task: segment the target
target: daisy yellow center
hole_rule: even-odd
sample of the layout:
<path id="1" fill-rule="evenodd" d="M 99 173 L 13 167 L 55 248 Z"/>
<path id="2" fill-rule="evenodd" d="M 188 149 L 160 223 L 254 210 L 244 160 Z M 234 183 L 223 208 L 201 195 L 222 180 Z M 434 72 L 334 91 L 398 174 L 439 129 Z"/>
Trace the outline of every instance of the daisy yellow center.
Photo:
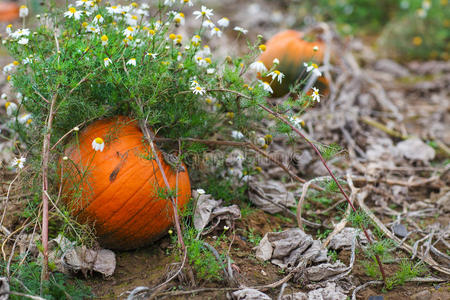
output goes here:
<path id="1" fill-rule="evenodd" d="M 32 119 L 28 119 L 26 123 L 29 124 L 33 123 L 32 122 Z"/>
<path id="2" fill-rule="evenodd" d="M 205 58 L 205 61 L 209 63 L 211 63 L 211 59 L 208 57 L 209 58 Z"/>
<path id="3" fill-rule="evenodd" d="M 106 62 L 109 61 L 109 58 L 104 58 L 105 63 Z"/>
<path id="4" fill-rule="evenodd" d="M 172 34 L 169 35 L 169 38 L 172 40 L 176 39 L 176 35 L 172 33 Z"/>
<path id="5" fill-rule="evenodd" d="M 76 13 L 76 9 L 74 7 L 70 7 L 69 10 L 69 12 L 73 14 Z"/>
<path id="6" fill-rule="evenodd" d="M 114 9 L 117 9 L 117 6 L 113 6 L 110 8 Z"/>
<path id="7" fill-rule="evenodd" d="M 104 34 L 101 38 L 102 41 L 104 42 L 108 41 L 108 37 L 105 35 Z"/>
<path id="8" fill-rule="evenodd" d="M 135 20 L 139 19 L 136 17 L 138 16 L 132 16 L 131 18 Z"/>
<path id="9" fill-rule="evenodd" d="M 265 51 L 266 49 L 266 45 L 265 44 L 261 44 L 260 46 L 259 44 L 259 48 L 261 51 Z"/>
<path id="10" fill-rule="evenodd" d="M 103 17 L 102 16 L 98 14 L 97 16 L 96 14 L 96 19 L 99 20 Z"/>
<path id="11" fill-rule="evenodd" d="M 155 33 L 155 31 L 151 29 L 150 28 L 149 33 L 152 35 L 156 34 Z"/>
<path id="12" fill-rule="evenodd" d="M 203 58 L 201 57 L 197 57 L 198 62 L 199 61 L 203 60 Z"/>
<path id="13" fill-rule="evenodd" d="M 318 65 L 314 63 L 312 63 L 311 66 L 317 69 L 318 67 Z"/>
<path id="14" fill-rule="evenodd" d="M 13 63 L 15 66 L 19 65 L 19 62 L 18 61 L 14 61 Z"/>
<path id="15" fill-rule="evenodd" d="M 12 24 L 8 24 L 10 25 L 7 25 L 7 28 L 12 28 Z"/>
<path id="16" fill-rule="evenodd" d="M 98 137 L 96 138 L 94 139 L 96 140 L 94 140 L 96 144 L 103 144 L 104 142 L 104 140 L 102 138 Z"/>
<path id="17" fill-rule="evenodd" d="M 214 29 L 217 33 L 218 31 L 219 33 L 220 29 L 216 27 Z"/>
<path id="18" fill-rule="evenodd" d="M 179 13 L 179 16 L 183 18 L 185 17 L 184 13 Z"/>
<path id="19" fill-rule="evenodd" d="M 202 89 L 200 86 L 196 86 L 195 89 L 199 91 L 203 90 Z"/>
<path id="20" fill-rule="evenodd" d="M 5 106 L 6 109 L 10 106 L 11 102 L 7 102 L 6 101 Z"/>
<path id="21" fill-rule="evenodd" d="M 130 4 L 134 7 L 138 7 L 138 4 L 135 2 L 134 2 Z"/>
<path id="22" fill-rule="evenodd" d="M 19 9 L 26 9 L 28 7 L 24 5 L 23 5 L 19 7 L 21 8 Z"/>
<path id="23" fill-rule="evenodd" d="M 87 22 L 83 22 L 82 25 L 83 27 L 87 27 L 88 23 Z"/>
<path id="24" fill-rule="evenodd" d="M 135 29 L 131 27 L 127 27 L 127 30 L 133 32 L 134 30 Z"/>
<path id="25" fill-rule="evenodd" d="M 280 75 L 280 71 L 276 70 L 274 70 L 274 72 L 276 75 Z"/>
<path id="26" fill-rule="evenodd" d="M 207 14 L 205 13 L 207 12 L 203 11 L 201 13 L 203 16 Z"/>
<path id="27" fill-rule="evenodd" d="M 268 82 L 264 81 L 263 84 L 268 85 L 270 85 Z"/>

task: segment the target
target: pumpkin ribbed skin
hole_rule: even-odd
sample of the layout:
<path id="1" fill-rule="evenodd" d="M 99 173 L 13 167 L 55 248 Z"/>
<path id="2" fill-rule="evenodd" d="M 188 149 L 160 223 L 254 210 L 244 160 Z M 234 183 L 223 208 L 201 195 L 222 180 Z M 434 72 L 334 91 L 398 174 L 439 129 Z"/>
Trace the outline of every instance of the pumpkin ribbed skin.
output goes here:
<path id="1" fill-rule="evenodd" d="M 274 80 L 271 84 L 273 91 L 272 97 L 279 97 L 283 96 L 289 92 L 289 86 L 294 84 L 297 79 L 304 70 L 304 62 L 312 61 L 319 63 L 323 61 L 324 51 L 323 53 L 324 45 L 321 41 L 310 42 L 303 40 L 303 33 L 293 30 L 287 30 L 277 34 L 267 41 L 266 46 L 266 50 L 262 53 L 258 59 L 263 62 L 268 69 L 272 67 L 274 58 L 278 58 L 280 63 L 277 69 L 285 75 L 281 84 Z M 322 94 L 326 94 L 327 82 L 324 77 L 320 77 L 315 85 L 319 88 Z M 262 80 L 271 82 L 273 78 L 269 77 Z M 313 50 L 314 46 L 318 46 L 318 51 Z"/>
<path id="2" fill-rule="evenodd" d="M 169 199 L 162 199 L 158 197 L 158 188 L 166 188 L 155 159 L 151 159 L 152 153 L 150 146 L 144 141 L 142 133 L 137 123 L 125 117 L 119 117 L 114 119 L 95 121 L 79 133 L 79 146 L 73 140 L 64 153 L 70 159 L 64 162 L 64 175 L 63 189 L 66 196 L 64 200 L 73 214 L 79 222 L 93 224 L 100 244 L 105 248 L 127 250 L 144 246 L 164 235 L 173 223 L 173 209 Z M 190 198 L 191 193 L 189 177 L 187 171 L 176 173 L 169 165 L 165 163 L 161 153 L 157 153 L 161 162 L 172 190 L 178 186 L 177 195 L 178 207 L 183 208 Z M 106 142 L 103 152 L 95 152 L 92 147 L 92 141 L 99 136 Z"/>

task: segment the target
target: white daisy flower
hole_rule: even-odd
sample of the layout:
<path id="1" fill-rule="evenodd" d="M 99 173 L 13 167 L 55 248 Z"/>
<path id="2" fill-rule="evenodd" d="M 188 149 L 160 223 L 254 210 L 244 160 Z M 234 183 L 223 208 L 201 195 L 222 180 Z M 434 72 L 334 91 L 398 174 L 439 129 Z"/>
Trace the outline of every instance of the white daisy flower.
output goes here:
<path id="1" fill-rule="evenodd" d="M 194 86 L 192 86 L 191 89 L 194 95 L 195 94 L 204 95 L 206 92 L 206 90 L 202 87 L 198 85 Z"/>
<path id="2" fill-rule="evenodd" d="M 318 46 L 314 46 L 313 49 L 313 51 L 317 52 L 319 49 L 319 47 Z"/>
<path id="3" fill-rule="evenodd" d="M 132 27 L 131 26 L 127 27 L 123 32 L 123 35 L 127 37 L 130 36 L 134 36 L 136 34 L 136 30 Z"/>
<path id="4" fill-rule="evenodd" d="M 73 19 L 78 20 L 80 19 L 83 12 L 84 11 L 77 11 L 74 7 L 70 7 L 69 10 L 64 13 L 64 16 L 68 18 L 75 18 Z"/>
<path id="5" fill-rule="evenodd" d="M 8 64 L 3 67 L 3 72 L 4 74 L 9 73 L 15 68 L 15 65 L 12 63 Z"/>
<path id="6" fill-rule="evenodd" d="M 30 30 L 26 28 L 22 29 L 19 29 L 12 33 L 11 32 L 11 37 L 15 39 L 18 39 L 23 36 L 29 36 L 30 34 Z"/>
<path id="7" fill-rule="evenodd" d="M 280 63 L 279 59 L 278 58 L 274 58 L 276 59 L 273 59 L 273 64 L 275 65 L 279 65 Z"/>
<path id="8" fill-rule="evenodd" d="M 202 195 L 206 193 L 204 189 L 200 189 L 200 188 L 196 190 L 198 194 Z"/>
<path id="9" fill-rule="evenodd" d="M 30 113 L 25 113 L 21 115 L 17 119 L 19 123 L 22 124 L 28 123 L 28 121 L 32 119 L 32 114 Z"/>
<path id="10" fill-rule="evenodd" d="M 273 93 L 273 91 L 269 83 L 264 81 L 260 81 L 260 83 L 264 90 L 270 93 Z"/>
<path id="11" fill-rule="evenodd" d="M 209 46 L 207 45 L 206 44 L 203 48 L 202 52 L 204 56 L 209 56 L 211 55 L 211 51 Z"/>
<path id="12" fill-rule="evenodd" d="M 149 14 L 145 9 L 141 8 L 136 10 L 136 14 L 140 15 L 141 16 L 149 16 Z"/>
<path id="13" fill-rule="evenodd" d="M 11 35 L 12 31 L 12 24 L 8 24 L 10 25 L 7 25 L 5 30 L 8 35 Z"/>
<path id="14" fill-rule="evenodd" d="M 148 52 L 147 54 L 146 52 L 146 55 L 152 57 L 152 59 L 156 59 L 156 56 L 159 54 L 155 53 Z"/>
<path id="15" fill-rule="evenodd" d="M 23 37 L 18 40 L 18 44 L 24 45 L 28 44 L 29 40 L 28 38 Z"/>
<path id="16" fill-rule="evenodd" d="M 104 22 L 104 18 L 101 16 L 103 15 L 97 14 L 94 18 L 92 22 L 94 23 L 92 24 L 102 24 Z"/>
<path id="17" fill-rule="evenodd" d="M 185 23 L 185 17 L 183 13 L 181 12 L 179 13 L 177 13 L 174 17 L 174 22 L 178 25 L 179 25 L 183 26 Z"/>
<path id="18" fill-rule="evenodd" d="M 277 70 L 275 70 L 271 72 L 267 75 L 272 77 L 272 80 L 276 80 L 280 83 L 282 82 L 282 78 L 283 79 L 285 75 L 279 71 Z"/>
<path id="19" fill-rule="evenodd" d="M 121 14 L 122 12 L 122 10 L 120 6 L 113 6 L 109 7 L 106 7 L 106 8 L 108 12 L 108 13 L 113 14 Z"/>
<path id="20" fill-rule="evenodd" d="M 199 45 L 201 41 L 201 37 L 198 35 L 196 35 L 192 37 L 191 42 L 195 45 Z"/>
<path id="21" fill-rule="evenodd" d="M 320 101 L 320 97 L 319 90 L 317 88 L 313 87 L 312 89 L 313 89 L 312 97 L 313 101 L 321 102 Z"/>
<path id="22" fill-rule="evenodd" d="M 266 141 L 265 141 L 264 137 L 258 137 L 256 140 L 256 144 L 262 147 L 266 145 Z"/>
<path id="23" fill-rule="evenodd" d="M 102 45 L 104 46 L 108 44 L 108 40 L 109 40 L 107 36 L 108 35 L 102 35 L 101 37 Z"/>
<path id="24" fill-rule="evenodd" d="M 129 15 L 128 13 L 126 23 L 130 26 L 137 26 L 138 22 L 138 17 L 134 15 Z"/>
<path id="25" fill-rule="evenodd" d="M 234 30 L 239 32 L 245 35 L 245 34 L 249 33 L 247 32 L 249 31 L 241 27 L 237 26 L 233 28 L 235 29 Z"/>
<path id="26" fill-rule="evenodd" d="M 210 74 L 214 74 L 216 70 L 213 68 L 208 68 L 206 71 L 206 73 L 210 75 Z"/>
<path id="27" fill-rule="evenodd" d="M 297 116 L 290 116 L 288 119 L 291 124 L 295 127 L 300 128 L 301 128 L 303 124 L 304 126 L 304 121 L 300 118 Z"/>
<path id="28" fill-rule="evenodd" d="M 2 99 L 6 100 L 7 98 L 7 94 L 6 93 L 2 93 L 1 95 L 1 99 Z"/>
<path id="29" fill-rule="evenodd" d="M 230 22 L 228 18 L 224 17 L 220 19 L 217 23 L 220 27 L 228 27 Z"/>
<path id="30" fill-rule="evenodd" d="M 205 18 L 210 19 L 211 16 L 213 16 L 213 12 L 212 14 L 213 9 L 209 9 L 206 7 L 202 5 L 201 10 L 202 11 L 195 11 L 194 10 L 193 15 L 197 17 L 194 19 L 197 19 L 201 17 L 207 17 Z"/>
<path id="31" fill-rule="evenodd" d="M 222 36 L 222 32 L 218 27 L 214 27 L 210 32 L 211 37 L 214 37 L 212 36 L 216 35 L 220 38 Z"/>
<path id="32" fill-rule="evenodd" d="M 17 100 L 20 102 L 22 101 L 23 97 L 22 93 L 18 92 L 16 95 Z"/>
<path id="33" fill-rule="evenodd" d="M 21 7 L 20 5 L 19 13 L 19 17 L 23 18 L 27 16 L 28 16 L 29 12 L 29 8 L 28 10 L 27 6 L 23 5 Z"/>
<path id="34" fill-rule="evenodd" d="M 89 25 L 91 26 L 87 26 L 86 29 L 87 32 L 97 33 L 100 32 L 100 29 L 96 26 Z"/>
<path id="35" fill-rule="evenodd" d="M 104 145 L 104 140 L 102 138 L 98 137 L 94 139 L 92 143 L 92 148 L 96 151 L 100 151 L 102 152 L 104 148 L 105 144 Z"/>
<path id="36" fill-rule="evenodd" d="M 306 70 L 308 73 L 312 71 L 314 76 L 319 77 L 322 75 L 320 71 L 319 72 L 317 64 L 313 63 L 310 64 L 310 65 L 306 63 L 304 63 L 304 65 L 306 68 Z"/>
<path id="37" fill-rule="evenodd" d="M 131 65 L 136 66 L 136 59 L 134 58 L 132 58 L 128 61 L 127 61 L 126 65 Z"/>
<path id="38" fill-rule="evenodd" d="M 8 101 L 8 102 L 5 103 L 5 108 L 8 116 L 10 116 L 16 111 L 18 107 L 17 108 L 17 104 Z"/>
<path id="39" fill-rule="evenodd" d="M 240 131 L 236 131 L 234 129 L 231 133 L 231 136 L 235 139 L 239 140 L 244 138 L 244 136 Z"/>
<path id="40" fill-rule="evenodd" d="M 76 1 L 75 4 L 78 7 L 83 7 L 88 8 L 92 6 L 93 2 L 88 0 L 78 0 L 80 1 Z"/>
<path id="41" fill-rule="evenodd" d="M 203 21 L 202 26 L 202 27 L 209 28 L 211 29 L 215 27 L 215 25 L 212 21 L 207 19 L 208 20 Z"/>
<path id="42" fill-rule="evenodd" d="M 104 58 L 104 63 L 105 67 L 108 67 L 108 65 L 112 64 L 112 60 L 111 62 L 110 58 L 106 57 L 108 58 Z"/>
<path id="43" fill-rule="evenodd" d="M 259 73 L 263 73 L 267 72 L 267 68 L 266 67 L 262 61 L 257 61 L 250 64 L 249 68 Z"/>
<path id="44" fill-rule="evenodd" d="M 26 65 L 27 64 L 33 63 L 33 58 L 31 57 L 27 57 L 22 60 L 22 64 Z"/>
<path id="45" fill-rule="evenodd" d="M 14 158 L 13 163 L 12 161 L 12 166 L 18 166 L 21 170 L 24 166 L 25 161 L 26 163 L 26 159 L 25 157 L 22 157 L 18 158 Z"/>

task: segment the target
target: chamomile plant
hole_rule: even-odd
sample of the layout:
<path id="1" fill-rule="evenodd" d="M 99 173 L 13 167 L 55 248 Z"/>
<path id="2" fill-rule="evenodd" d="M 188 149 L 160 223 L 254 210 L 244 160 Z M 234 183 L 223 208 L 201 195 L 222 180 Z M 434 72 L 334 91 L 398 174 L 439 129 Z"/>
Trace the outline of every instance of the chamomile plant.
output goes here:
<path id="1" fill-rule="evenodd" d="M 160 1 L 151 6 L 144 3 L 121 3 L 92 0 L 81 1 L 68 1 L 64 7 L 51 6 L 47 12 L 35 16 L 34 25 L 27 29 L 25 19 L 20 27 L 8 25 L 2 43 L 14 60 L 3 68 L 9 84 L 20 97 L 7 102 L 6 111 L 0 118 L 8 124 L 16 138 L 26 145 L 27 152 L 26 163 L 30 163 L 30 171 L 40 175 L 43 147 L 50 149 L 49 179 L 54 183 L 52 192 L 57 194 L 58 180 L 58 161 L 62 156 L 65 138 L 76 135 L 74 128 L 82 127 L 97 119 L 120 115 L 125 115 L 145 122 L 158 136 L 174 139 L 190 138 L 207 139 L 219 135 L 231 141 L 237 135 L 241 139 L 265 146 L 264 139 L 250 141 L 253 131 L 264 129 L 260 122 L 268 113 L 259 107 L 267 104 L 266 98 L 271 92 L 270 83 L 259 79 L 282 81 L 285 76 L 275 67 L 268 69 L 255 62 L 256 58 L 265 47 L 261 47 L 262 37 L 250 37 L 247 30 L 233 23 L 224 16 L 217 16 L 213 9 L 202 5 L 194 6 L 196 1 Z M 248 43 L 248 54 L 240 57 L 216 57 L 212 48 L 208 44 L 211 40 L 220 39 L 225 35 L 236 35 L 255 40 Z M 288 119 L 298 119 L 298 113 L 319 100 L 314 90 L 312 95 L 307 94 L 288 99 L 279 110 Z M 182 142 L 183 153 L 189 153 L 190 147 L 198 154 L 198 144 Z M 102 142 L 93 140 L 93 147 L 102 155 Z M 39 198 L 39 176 L 34 176 L 36 187 L 36 198 Z M 52 121 L 49 127 L 49 115 Z"/>

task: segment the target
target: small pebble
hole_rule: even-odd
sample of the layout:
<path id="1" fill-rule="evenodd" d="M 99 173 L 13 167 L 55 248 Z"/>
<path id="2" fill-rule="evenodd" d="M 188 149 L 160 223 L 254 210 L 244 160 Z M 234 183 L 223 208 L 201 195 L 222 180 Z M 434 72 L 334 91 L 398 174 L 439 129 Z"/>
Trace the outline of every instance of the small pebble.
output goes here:
<path id="1" fill-rule="evenodd" d="M 399 223 L 394 225 L 393 226 L 393 231 L 395 235 L 401 238 L 403 238 L 407 236 L 408 232 L 405 226 Z"/>
<path id="2" fill-rule="evenodd" d="M 384 296 L 378 295 L 374 295 L 376 296 L 371 296 L 367 299 L 370 300 L 384 300 Z"/>

